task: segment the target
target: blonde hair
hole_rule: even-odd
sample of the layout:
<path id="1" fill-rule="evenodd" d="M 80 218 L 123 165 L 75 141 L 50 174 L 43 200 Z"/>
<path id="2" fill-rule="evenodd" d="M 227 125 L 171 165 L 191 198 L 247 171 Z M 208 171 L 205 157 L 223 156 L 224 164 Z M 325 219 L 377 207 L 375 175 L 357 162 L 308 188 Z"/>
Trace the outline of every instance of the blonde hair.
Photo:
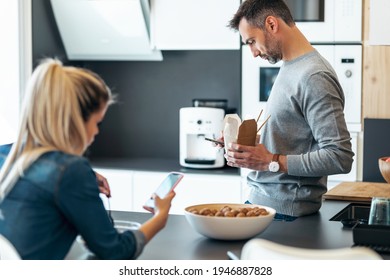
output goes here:
<path id="1" fill-rule="evenodd" d="M 96 74 L 86 69 L 62 65 L 61 61 L 54 59 L 45 59 L 35 69 L 28 83 L 19 126 L 18 136 L 0 172 L 0 201 L 8 193 L 18 179 L 29 166 L 43 154 L 50 151 L 61 151 L 69 154 L 82 155 L 88 146 L 85 124 L 93 113 L 97 112 L 113 101 L 111 92 L 102 79 Z"/>

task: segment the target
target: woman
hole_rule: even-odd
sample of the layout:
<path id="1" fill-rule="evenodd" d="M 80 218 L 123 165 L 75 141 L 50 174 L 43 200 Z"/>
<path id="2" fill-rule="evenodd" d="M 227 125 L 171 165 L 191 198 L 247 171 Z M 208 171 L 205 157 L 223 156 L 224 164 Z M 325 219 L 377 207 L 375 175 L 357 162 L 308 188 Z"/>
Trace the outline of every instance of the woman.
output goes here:
<path id="1" fill-rule="evenodd" d="M 77 235 L 81 235 L 92 252 L 98 257 L 104 259 L 133 259 L 138 257 L 146 243 L 165 226 L 174 192 L 162 199 L 155 196 L 156 207 L 153 217 L 143 224 L 139 230 L 129 231 L 119 234 L 114 228 L 100 199 L 98 182 L 103 178 L 98 178 L 88 162 L 82 155 L 99 131 L 98 125 L 103 119 L 108 106 L 113 102 L 111 92 L 99 76 L 85 69 L 63 66 L 59 60 L 46 59 L 37 67 L 29 81 L 17 139 L 1 168 L 0 175 L 0 233 L 11 241 L 23 259 L 64 259 Z M 109 187 L 100 186 L 100 190 L 109 196 Z"/>

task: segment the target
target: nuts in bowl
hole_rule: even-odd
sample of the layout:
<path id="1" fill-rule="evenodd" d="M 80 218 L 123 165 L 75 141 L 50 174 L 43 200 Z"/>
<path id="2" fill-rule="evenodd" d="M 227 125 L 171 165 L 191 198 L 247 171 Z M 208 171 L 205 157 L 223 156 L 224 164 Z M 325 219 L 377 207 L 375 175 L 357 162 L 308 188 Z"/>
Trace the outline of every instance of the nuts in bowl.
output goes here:
<path id="1" fill-rule="evenodd" d="M 228 217 L 248 217 L 261 216 L 268 215 L 268 211 L 264 208 L 258 206 L 250 207 L 236 207 L 232 208 L 231 206 L 225 205 L 221 208 L 211 208 L 207 207 L 207 206 L 201 209 L 200 210 L 196 208 L 188 209 L 188 211 L 194 214 L 197 214 L 205 216 Z"/>
<path id="2" fill-rule="evenodd" d="M 237 240 L 248 239 L 264 231 L 272 221 L 276 211 L 272 208 L 264 206 L 251 204 L 229 204 L 218 203 L 214 204 L 202 204 L 190 206 L 185 208 L 185 216 L 190 225 L 199 233 L 210 238 L 224 240 Z"/>

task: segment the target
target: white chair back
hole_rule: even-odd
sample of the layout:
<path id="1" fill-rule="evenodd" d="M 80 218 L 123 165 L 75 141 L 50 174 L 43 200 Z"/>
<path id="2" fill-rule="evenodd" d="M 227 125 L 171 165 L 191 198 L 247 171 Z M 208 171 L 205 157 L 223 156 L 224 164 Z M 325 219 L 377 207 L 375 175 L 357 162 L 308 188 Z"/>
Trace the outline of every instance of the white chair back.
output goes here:
<path id="1" fill-rule="evenodd" d="M 0 260 L 20 260 L 21 258 L 19 254 L 9 240 L 2 235 L 0 235 Z"/>
<path id="2" fill-rule="evenodd" d="M 267 240 L 258 238 L 250 240 L 243 247 L 241 255 L 241 259 L 246 260 L 378 260 L 383 259 L 380 255 L 370 248 L 364 247 L 349 247 L 334 249 L 311 249 L 294 247 L 280 244 Z"/>

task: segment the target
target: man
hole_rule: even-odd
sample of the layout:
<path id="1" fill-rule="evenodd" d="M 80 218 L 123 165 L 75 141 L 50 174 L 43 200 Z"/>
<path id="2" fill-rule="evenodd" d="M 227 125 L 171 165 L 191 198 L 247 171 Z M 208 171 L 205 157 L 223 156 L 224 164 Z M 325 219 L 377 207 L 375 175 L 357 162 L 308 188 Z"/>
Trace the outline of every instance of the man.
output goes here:
<path id="1" fill-rule="evenodd" d="M 229 166 L 253 169 L 246 179 L 251 190 L 248 201 L 251 203 L 265 205 L 276 209 L 278 218 L 289 220 L 316 212 L 320 209 L 323 195 L 327 190 L 327 176 L 332 174 L 347 173 L 351 170 L 354 154 L 351 149 L 351 140 L 344 117 L 344 95 L 335 72 L 328 62 L 315 50 L 297 27 L 286 4 L 281 0 L 245 0 L 229 23 L 231 29 L 238 30 L 244 43 L 249 46 L 254 57 L 268 60 L 272 64 L 282 60 L 283 62 L 267 103 L 268 114 L 272 116 L 265 126 L 258 145 L 254 146 L 247 146 L 231 143 L 225 156 Z"/>

